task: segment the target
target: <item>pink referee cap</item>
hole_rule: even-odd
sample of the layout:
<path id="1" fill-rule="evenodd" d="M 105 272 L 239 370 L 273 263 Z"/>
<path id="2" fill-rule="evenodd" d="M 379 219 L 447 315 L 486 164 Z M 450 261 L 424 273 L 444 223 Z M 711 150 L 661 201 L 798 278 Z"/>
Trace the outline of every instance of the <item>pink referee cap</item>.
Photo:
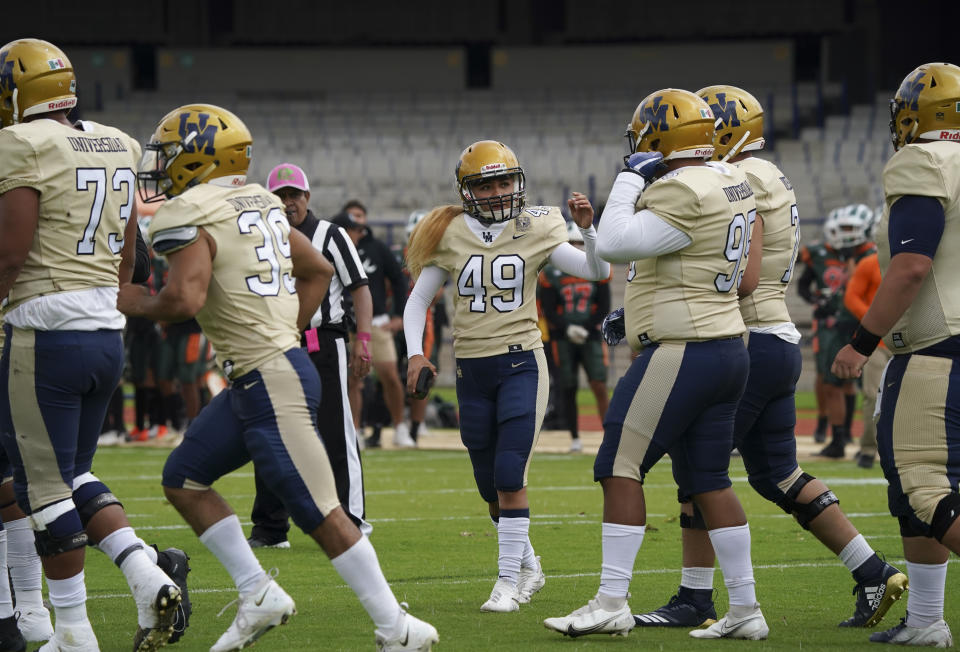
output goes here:
<path id="1" fill-rule="evenodd" d="M 282 163 L 271 170 L 267 179 L 267 189 L 271 192 L 275 192 L 280 189 L 285 187 L 289 187 L 309 192 L 309 184 L 306 176 L 304 172 L 299 166 L 289 163 Z"/>

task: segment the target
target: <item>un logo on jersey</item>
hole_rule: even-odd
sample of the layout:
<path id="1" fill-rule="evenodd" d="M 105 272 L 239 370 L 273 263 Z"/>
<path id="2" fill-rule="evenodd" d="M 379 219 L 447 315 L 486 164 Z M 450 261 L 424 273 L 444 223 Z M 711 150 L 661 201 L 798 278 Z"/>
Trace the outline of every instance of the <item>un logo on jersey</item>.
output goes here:
<path id="1" fill-rule="evenodd" d="M 725 93 L 716 93 L 716 102 L 710 105 L 715 117 L 723 124 L 729 127 L 739 127 L 740 123 L 736 109 L 736 101 L 733 100 L 727 101 Z"/>
<path id="2" fill-rule="evenodd" d="M 214 141 L 219 127 L 209 123 L 210 114 L 204 113 L 198 114 L 196 123 L 187 123 L 190 113 L 186 112 L 180 114 L 178 132 L 182 141 L 186 140 L 191 131 L 197 134 L 190 142 L 184 142 L 183 148 L 186 153 L 201 153 L 209 155 L 215 155 Z"/>
<path id="3" fill-rule="evenodd" d="M 904 81 L 898 93 L 899 104 L 903 107 L 914 111 L 918 110 L 918 102 L 921 91 L 925 88 L 926 84 L 921 82 L 926 73 L 922 71 L 916 74 L 912 79 L 908 79 Z"/>
<path id="4" fill-rule="evenodd" d="M 660 131 L 665 131 L 669 130 L 667 119 L 668 104 L 662 104 L 663 96 L 655 96 L 652 100 L 650 104 L 644 105 L 641 110 L 641 116 L 642 120 L 650 124 L 652 129 Z"/>

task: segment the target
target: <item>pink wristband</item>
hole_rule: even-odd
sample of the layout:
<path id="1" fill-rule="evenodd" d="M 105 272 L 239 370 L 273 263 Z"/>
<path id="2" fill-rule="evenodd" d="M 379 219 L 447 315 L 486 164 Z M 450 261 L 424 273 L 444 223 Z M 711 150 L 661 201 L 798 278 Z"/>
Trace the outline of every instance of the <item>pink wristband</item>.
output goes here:
<path id="1" fill-rule="evenodd" d="M 357 339 L 361 341 L 368 342 L 371 340 L 371 334 L 368 332 L 359 332 L 359 330 L 356 334 Z"/>
<path id="2" fill-rule="evenodd" d="M 367 344 L 371 339 L 371 334 L 366 332 L 357 332 L 357 339 L 360 343 L 362 347 L 362 353 L 361 358 L 365 361 L 370 361 L 371 358 Z"/>

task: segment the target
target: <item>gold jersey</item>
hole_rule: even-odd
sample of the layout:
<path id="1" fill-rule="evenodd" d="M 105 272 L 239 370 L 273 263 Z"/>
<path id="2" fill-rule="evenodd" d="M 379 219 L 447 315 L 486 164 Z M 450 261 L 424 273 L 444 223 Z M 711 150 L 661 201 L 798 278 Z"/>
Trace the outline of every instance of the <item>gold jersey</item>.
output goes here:
<path id="1" fill-rule="evenodd" d="M 791 280 L 800 245 L 800 234 L 796 198 L 792 185 L 783 172 L 770 162 L 756 157 L 750 157 L 734 164 L 745 173 L 749 184 L 753 190 L 759 219 L 763 219 L 762 259 L 758 285 L 752 294 L 740 300 L 740 312 L 747 327 L 767 327 L 791 321 L 785 300 L 786 290 Z"/>
<path id="2" fill-rule="evenodd" d="M 217 243 L 206 301 L 196 318 L 217 353 L 218 360 L 228 377 L 237 377 L 253 370 L 269 359 L 299 345 L 299 334 L 296 323 L 299 307 L 293 277 L 290 244 L 290 227 L 280 200 L 257 183 L 238 187 L 223 187 L 207 183 L 196 186 L 162 205 L 153 217 L 149 229 L 149 236 L 153 246 L 166 255 L 196 240 L 200 227 Z"/>
<path id="3" fill-rule="evenodd" d="M 883 174 L 886 207 L 878 232 L 878 252 L 881 271 L 884 275 L 890 263 L 890 249 L 887 232 L 890 209 L 899 198 L 908 195 L 934 197 L 942 204 L 945 216 L 944 230 L 930 271 L 912 304 L 883 340 L 894 354 L 912 353 L 960 333 L 960 280 L 958 276 L 958 261 L 954 260 L 960 250 L 960 147 L 955 143 L 939 141 L 934 142 L 906 145 L 892 156 L 885 167 Z"/>
<path id="4" fill-rule="evenodd" d="M 668 173 L 647 187 L 637 203 L 637 210 L 648 209 L 669 225 L 685 233 L 692 240 L 688 246 L 676 252 L 631 262 L 624 298 L 627 337 L 631 347 L 637 350 L 656 342 L 702 341 L 743 335 L 745 328 L 739 309 L 737 289 L 747 263 L 750 232 L 756 213 L 754 194 L 743 171 L 731 165 L 712 163 L 705 166 L 686 166 Z"/>
<path id="5" fill-rule="evenodd" d="M 447 228 L 428 264 L 444 269 L 454 282 L 454 305 L 453 332 L 455 356 L 462 358 L 488 357 L 518 351 L 525 351 L 542 348 L 541 334 L 537 324 L 536 291 L 539 272 L 555 248 L 568 240 L 565 221 L 558 207 L 528 207 L 516 218 L 500 225 L 494 224 L 487 227 L 464 214 L 454 219 Z"/>
<path id="6" fill-rule="evenodd" d="M 0 129 L 0 195 L 21 186 L 35 189 L 40 195 L 38 227 L 25 263 L 8 297 L 7 310 L 35 297 L 69 291 L 118 286 L 118 271 L 125 227 L 133 209 L 137 167 L 141 150 L 139 144 L 121 130 L 91 122 L 82 122 L 83 130 L 49 119 L 39 119 Z"/>

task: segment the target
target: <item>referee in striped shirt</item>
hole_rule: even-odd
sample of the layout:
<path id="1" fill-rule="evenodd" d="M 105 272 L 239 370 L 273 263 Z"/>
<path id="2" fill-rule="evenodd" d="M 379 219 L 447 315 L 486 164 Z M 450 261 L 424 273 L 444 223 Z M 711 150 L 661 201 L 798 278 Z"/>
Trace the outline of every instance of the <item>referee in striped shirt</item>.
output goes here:
<path id="1" fill-rule="evenodd" d="M 301 344 L 306 347 L 320 377 L 322 390 L 317 422 L 335 477 L 338 496 L 345 511 L 364 534 L 369 535 L 373 527 L 365 520 L 364 492 L 357 433 L 352 418 L 347 389 L 348 368 L 356 377 L 366 376 L 370 369 L 370 334 L 372 314 L 372 301 L 366 274 L 354 244 L 342 228 L 326 220 L 319 220 L 307 207 L 310 197 L 308 178 L 301 168 L 288 162 L 275 167 L 268 176 L 266 187 L 283 201 L 289 224 L 308 237 L 335 268 L 327 295 L 302 336 Z M 249 540 L 251 547 L 287 548 L 289 524 L 284 504 L 256 476 L 257 493 L 251 516 L 254 525 Z M 346 291 L 351 294 L 357 328 L 357 343 L 348 354 L 348 321 L 352 319 L 344 302 Z"/>

